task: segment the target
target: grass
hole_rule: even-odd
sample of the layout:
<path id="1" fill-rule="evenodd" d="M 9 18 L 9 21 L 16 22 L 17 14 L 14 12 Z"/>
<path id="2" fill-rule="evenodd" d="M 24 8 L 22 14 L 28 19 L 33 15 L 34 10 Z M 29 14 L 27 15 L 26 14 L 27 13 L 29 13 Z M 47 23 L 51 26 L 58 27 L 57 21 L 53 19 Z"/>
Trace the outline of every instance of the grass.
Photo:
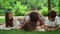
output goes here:
<path id="1" fill-rule="evenodd" d="M 0 18 L 0 24 L 4 23 L 5 21 L 5 19 L 4 18 Z"/>
<path id="2" fill-rule="evenodd" d="M 19 30 L 0 30 L 0 34 L 60 34 L 60 30 L 51 32 L 49 31 L 44 32 L 36 31 L 25 31 L 21 30 L 23 31 Z M 4 23 L 4 18 L 0 18 L 0 24 L 3 23 Z"/>
<path id="3" fill-rule="evenodd" d="M 48 31 L 44 32 L 34 31 L 30 32 L 32 31 L 26 31 L 14 30 L 0 30 L 0 34 L 60 34 L 60 31 L 57 31 L 49 32 L 50 31 L 46 32 Z"/>

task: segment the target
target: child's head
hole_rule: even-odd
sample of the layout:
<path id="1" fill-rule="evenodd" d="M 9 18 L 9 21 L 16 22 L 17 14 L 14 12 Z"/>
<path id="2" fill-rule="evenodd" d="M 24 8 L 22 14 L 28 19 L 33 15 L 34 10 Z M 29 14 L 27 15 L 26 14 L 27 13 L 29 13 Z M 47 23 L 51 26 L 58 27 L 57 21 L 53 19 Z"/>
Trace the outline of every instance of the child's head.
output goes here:
<path id="1" fill-rule="evenodd" d="M 13 25 L 13 17 L 11 12 L 6 12 L 5 17 L 6 27 L 12 27 Z"/>
<path id="2" fill-rule="evenodd" d="M 47 15 L 49 20 L 54 21 L 57 14 L 54 10 L 50 10 Z"/>
<path id="3" fill-rule="evenodd" d="M 31 12 L 30 15 L 30 21 L 33 22 L 37 22 L 39 20 L 38 13 L 34 12 Z"/>
<path id="4" fill-rule="evenodd" d="M 38 23 L 37 23 L 39 19 L 38 15 L 39 14 L 35 12 L 31 12 L 29 15 L 30 20 L 28 21 L 30 22 L 26 23 L 24 28 L 27 28 L 25 29 L 29 31 L 30 30 L 31 31 L 36 29 L 37 25 L 41 25 Z"/>
<path id="5" fill-rule="evenodd" d="M 6 12 L 6 16 L 5 14 L 6 18 L 12 19 L 13 17 L 11 12 Z"/>

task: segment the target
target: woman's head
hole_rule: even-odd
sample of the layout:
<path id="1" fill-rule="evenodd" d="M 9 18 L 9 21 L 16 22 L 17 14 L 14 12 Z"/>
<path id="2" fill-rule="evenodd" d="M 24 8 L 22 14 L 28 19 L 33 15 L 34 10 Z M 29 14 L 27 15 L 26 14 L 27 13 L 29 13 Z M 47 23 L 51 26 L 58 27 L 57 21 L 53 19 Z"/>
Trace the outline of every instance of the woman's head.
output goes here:
<path id="1" fill-rule="evenodd" d="M 5 17 L 6 27 L 12 27 L 13 25 L 13 17 L 11 12 L 6 12 Z"/>

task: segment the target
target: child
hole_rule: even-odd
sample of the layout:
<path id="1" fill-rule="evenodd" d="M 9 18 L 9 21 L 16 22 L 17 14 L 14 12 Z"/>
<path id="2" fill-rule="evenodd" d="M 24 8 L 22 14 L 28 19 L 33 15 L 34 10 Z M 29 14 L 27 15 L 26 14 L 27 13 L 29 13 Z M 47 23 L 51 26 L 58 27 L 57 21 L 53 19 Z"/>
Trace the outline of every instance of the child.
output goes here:
<path id="1" fill-rule="evenodd" d="M 5 22 L 4 26 L 6 27 L 2 28 L 6 30 L 15 29 L 19 29 L 21 24 L 19 23 L 21 22 L 17 21 L 17 19 L 13 17 L 11 12 L 6 12 L 5 17 Z"/>
<path id="2" fill-rule="evenodd" d="M 40 15 L 39 12 L 36 10 L 32 10 L 31 12 L 25 16 L 25 20 L 28 21 L 29 21 L 29 19 L 30 13 L 34 12 L 36 12 L 38 15 L 39 19 L 38 21 L 40 22 L 40 26 L 42 26 L 44 24 L 44 20 L 42 16 L 41 17 L 41 13 Z"/>
<path id="3" fill-rule="evenodd" d="M 39 19 L 40 21 L 39 16 L 39 14 L 37 12 L 31 11 L 33 12 L 29 13 L 30 14 L 26 16 L 25 19 L 26 20 L 24 25 L 23 28 L 23 29 L 27 31 L 31 31 L 40 30 L 41 28 L 40 23 Z"/>
<path id="4" fill-rule="evenodd" d="M 56 16 L 57 14 L 55 11 L 51 10 L 50 10 L 47 15 L 49 17 L 46 17 L 45 25 L 45 29 L 49 31 L 54 31 L 58 29 L 60 24 L 59 18 Z"/>

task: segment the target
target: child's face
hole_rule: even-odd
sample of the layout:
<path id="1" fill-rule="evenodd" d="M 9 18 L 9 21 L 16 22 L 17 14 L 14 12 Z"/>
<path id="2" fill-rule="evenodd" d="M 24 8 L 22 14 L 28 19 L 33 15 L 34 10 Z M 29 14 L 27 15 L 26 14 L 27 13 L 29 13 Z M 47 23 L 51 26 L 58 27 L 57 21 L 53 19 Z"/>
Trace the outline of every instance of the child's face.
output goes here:
<path id="1" fill-rule="evenodd" d="M 53 18 L 52 19 L 49 15 L 48 19 L 52 21 L 56 20 L 55 19 L 55 17 Z"/>
<path id="2" fill-rule="evenodd" d="M 40 24 L 39 20 L 37 23 L 37 26 L 41 25 Z"/>
<path id="3" fill-rule="evenodd" d="M 12 14 L 10 14 L 8 15 L 9 19 L 12 19 L 13 18 Z"/>

